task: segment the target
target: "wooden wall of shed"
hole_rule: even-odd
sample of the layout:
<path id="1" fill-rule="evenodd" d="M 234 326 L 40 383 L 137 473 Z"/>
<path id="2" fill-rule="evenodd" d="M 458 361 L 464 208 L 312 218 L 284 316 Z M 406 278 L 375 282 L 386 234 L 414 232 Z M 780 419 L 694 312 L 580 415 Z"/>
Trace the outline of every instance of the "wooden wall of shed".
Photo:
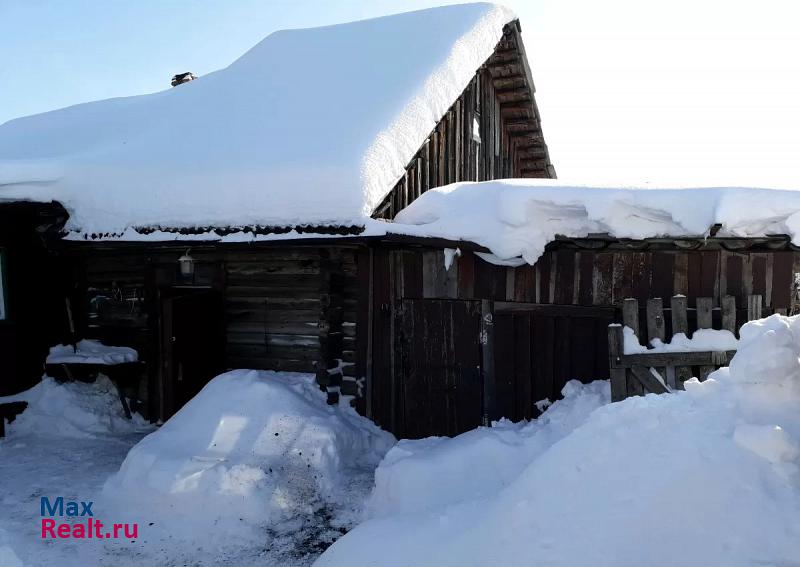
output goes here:
<path id="1" fill-rule="evenodd" d="M 418 152 L 407 165 L 405 174 L 376 211 L 376 218 L 393 219 L 396 214 L 428 189 L 462 181 L 480 181 L 516 177 L 555 178 L 555 174 L 543 136 L 540 116 L 534 96 L 535 89 L 530 73 L 517 22 L 507 25 L 505 32 L 494 53 L 477 72 L 459 98 L 447 111 Z"/>
<path id="2" fill-rule="evenodd" d="M 690 311 L 690 330 L 694 329 L 692 310 L 698 297 L 712 297 L 716 308 L 724 295 L 735 295 L 740 325 L 746 318 L 748 294 L 762 294 L 764 314 L 790 312 L 793 274 L 800 271 L 800 253 L 787 249 L 773 250 L 766 248 L 727 250 L 721 244 L 709 241 L 705 248 L 691 251 L 668 245 L 589 243 L 590 249 L 554 242 L 534 266 L 509 267 L 494 265 L 467 250 L 454 259 L 449 269 L 445 268 L 445 251 L 431 248 L 377 249 L 374 256 L 373 341 L 371 415 L 379 424 L 403 435 L 401 387 L 391 384 L 398 376 L 397 315 L 404 299 L 450 300 L 468 302 L 482 299 L 540 305 L 541 317 L 522 312 L 495 317 L 498 397 L 507 396 L 512 418 L 532 417 L 532 402 L 547 397 L 554 400 L 567 380 L 608 378 L 606 325 L 613 320 L 621 320 L 619 309 L 624 298 L 635 297 L 643 307 L 648 298 L 663 297 L 667 308 L 669 298 L 676 294 L 687 295 Z M 527 373 L 535 382 L 528 386 L 518 376 Z M 719 310 L 715 310 L 715 328 L 720 328 Z M 569 364 L 554 364 L 559 357 Z"/>
<path id="3" fill-rule="evenodd" d="M 185 281 L 179 274 L 177 260 L 186 250 L 185 245 L 144 247 L 107 245 L 92 247 L 72 245 L 69 252 L 76 266 L 76 280 L 80 283 L 76 301 L 83 305 L 81 322 L 86 336 L 137 348 L 148 363 L 150 376 L 148 386 L 150 411 L 155 413 L 158 372 L 159 290 L 176 286 L 208 286 L 222 292 L 225 310 L 226 367 L 294 371 L 315 373 L 323 360 L 326 367 L 320 376 L 338 387 L 337 366 L 344 376 L 345 393 L 355 393 L 356 326 L 358 286 L 357 248 L 344 246 L 282 246 L 254 247 L 201 245 L 191 248 L 191 255 L 197 260 L 194 281 Z M 90 307 L 87 301 L 99 292 L 123 294 L 134 307 L 128 310 L 110 309 L 100 317 L 88 318 Z"/>
<path id="4" fill-rule="evenodd" d="M 800 253 L 788 249 L 731 251 L 723 249 L 687 250 L 608 249 L 599 251 L 566 247 L 550 246 L 534 266 L 507 267 L 495 265 L 481 259 L 477 253 L 465 252 L 455 258 L 450 269 L 445 271 L 443 250 L 403 250 L 391 252 L 396 265 L 400 296 L 407 298 L 486 299 L 547 304 L 587 306 L 620 306 L 623 299 L 631 297 L 644 301 L 653 297 L 669 298 L 677 294 L 686 295 L 692 308 L 697 297 L 712 297 L 717 308 L 722 295 L 734 295 L 740 308 L 746 308 L 746 297 L 751 294 L 762 294 L 764 312 L 787 312 L 791 306 L 793 272 L 800 272 Z"/>

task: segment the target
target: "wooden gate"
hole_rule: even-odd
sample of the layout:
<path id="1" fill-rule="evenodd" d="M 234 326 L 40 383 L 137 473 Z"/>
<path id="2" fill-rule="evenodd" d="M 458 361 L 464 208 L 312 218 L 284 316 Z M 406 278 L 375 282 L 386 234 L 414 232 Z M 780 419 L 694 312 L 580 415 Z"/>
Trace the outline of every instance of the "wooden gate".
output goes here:
<path id="1" fill-rule="evenodd" d="M 399 356 L 399 384 L 394 385 L 392 393 L 393 404 L 401 416 L 394 430 L 407 438 L 418 438 L 434 435 L 455 435 L 481 425 L 482 409 L 481 350 L 479 340 L 481 325 L 481 301 L 418 299 L 402 300 L 398 315 L 397 349 Z"/>
<path id="2" fill-rule="evenodd" d="M 494 354 L 495 396 L 491 419 L 505 417 L 515 421 L 537 417 L 539 413 L 534 403 L 546 399 L 555 401 L 566 383 L 574 379 L 584 382 L 608 378 L 606 327 L 614 320 L 614 308 L 565 305 L 547 305 L 512 302 L 496 302 L 494 306 L 495 338 Z"/>
<path id="3" fill-rule="evenodd" d="M 728 364 L 736 351 L 643 352 L 625 353 L 623 325 L 613 324 L 608 326 L 608 346 L 612 401 L 618 401 L 631 396 L 652 393 L 666 393 L 683 388 L 683 382 L 694 376 L 703 381 L 713 371 Z M 640 309 L 637 299 L 625 299 L 623 303 L 623 324 L 633 330 L 635 337 L 647 337 L 639 343 L 649 344 L 654 338 L 664 342 L 666 337 L 682 333 L 688 337 L 691 324 L 692 329 L 709 329 L 718 328 L 736 334 L 742 323 L 762 317 L 762 295 L 748 295 L 746 308 L 737 309 L 735 296 L 722 296 L 719 307 L 715 307 L 711 297 L 696 298 L 696 308 L 688 309 L 686 296 L 672 296 L 667 315 L 661 298 L 648 299 L 645 312 L 645 326 L 640 326 Z M 646 334 L 641 329 L 646 328 Z"/>
<path id="4" fill-rule="evenodd" d="M 535 402 L 546 398 L 555 401 L 566 383 L 574 378 L 585 382 L 608 377 L 606 327 L 614 318 L 614 308 L 547 305 L 529 303 L 427 299 L 407 299 L 402 301 L 397 318 L 395 338 L 397 362 L 391 404 L 397 417 L 393 421 L 393 429 L 399 436 L 414 438 L 436 435 L 455 435 L 504 417 L 515 421 L 538 417 Z"/>

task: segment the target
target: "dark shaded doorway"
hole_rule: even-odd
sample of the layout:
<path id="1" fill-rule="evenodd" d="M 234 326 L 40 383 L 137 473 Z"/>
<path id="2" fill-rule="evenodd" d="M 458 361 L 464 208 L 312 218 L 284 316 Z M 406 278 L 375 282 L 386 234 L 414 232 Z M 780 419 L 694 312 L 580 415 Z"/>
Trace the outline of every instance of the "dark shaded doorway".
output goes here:
<path id="1" fill-rule="evenodd" d="M 222 295 L 219 291 L 209 288 L 176 287 L 161 290 L 161 378 L 162 394 L 161 419 L 167 420 L 191 399 L 213 378 L 224 370 L 224 335 Z"/>

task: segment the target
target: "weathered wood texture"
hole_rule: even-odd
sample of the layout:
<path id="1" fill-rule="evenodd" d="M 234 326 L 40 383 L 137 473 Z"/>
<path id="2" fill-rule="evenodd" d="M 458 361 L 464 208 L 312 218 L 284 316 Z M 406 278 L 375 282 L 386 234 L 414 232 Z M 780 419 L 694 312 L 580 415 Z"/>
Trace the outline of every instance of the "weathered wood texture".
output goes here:
<path id="1" fill-rule="evenodd" d="M 445 250 L 423 247 L 376 248 L 373 301 L 373 364 L 375 369 L 370 398 L 376 422 L 400 435 L 405 435 L 398 416 L 404 415 L 405 396 L 413 394 L 405 385 L 406 373 L 395 358 L 409 348 L 419 356 L 429 356 L 416 364 L 434 368 L 445 354 L 423 349 L 426 336 L 420 322 L 414 327 L 416 336 L 392 333 L 398 304 L 412 301 L 421 306 L 425 301 L 462 303 L 484 300 L 494 301 L 494 407 L 491 418 L 523 419 L 538 415 L 534 402 L 547 398 L 555 401 L 569 379 L 588 381 L 614 376 L 615 368 L 609 366 L 608 323 L 624 320 L 642 333 L 664 340 L 675 332 L 692 333 L 699 321 L 718 328 L 747 320 L 747 299 L 719 294 L 731 283 L 745 290 L 771 289 L 770 298 L 761 297 L 762 315 L 790 307 L 791 275 L 788 271 L 777 280 L 774 265 L 791 266 L 796 252 L 789 250 L 738 250 L 735 257 L 762 257 L 774 268 L 750 272 L 749 280 L 734 272 L 729 278 L 720 260 L 734 255 L 723 249 L 689 250 L 675 244 L 642 242 L 586 240 L 580 243 L 555 241 L 534 266 L 508 267 L 491 264 L 475 253 L 463 249 L 447 267 Z M 667 379 L 673 383 L 688 379 L 693 372 L 689 365 L 670 370 Z M 642 381 L 634 376 L 621 392 L 644 393 Z M 455 360 L 475 357 L 474 353 L 457 352 Z M 660 359 L 655 367 L 667 375 L 667 364 Z M 672 297 L 675 289 L 682 291 L 687 297 Z M 428 324 L 435 327 L 441 323 L 433 317 Z M 751 310 L 759 300 L 751 300 Z M 713 295 L 699 296 L 705 290 Z"/>
<path id="2" fill-rule="evenodd" d="M 514 22 L 508 25 L 494 53 L 478 71 L 459 98 L 447 111 L 418 152 L 410 161 L 403 176 L 375 212 L 375 218 L 393 219 L 397 213 L 429 189 L 460 181 L 479 181 L 513 177 L 531 177 L 554 178 L 555 174 L 541 129 L 541 119 L 534 96 L 535 89 L 528 66 L 518 24 Z"/>
<path id="3" fill-rule="evenodd" d="M 731 253 L 723 250 L 699 251 L 682 251 L 676 247 L 654 251 L 608 247 L 601 251 L 563 245 L 557 242 L 552 244 L 535 265 L 514 268 L 490 264 L 474 253 L 465 250 L 455 258 L 449 270 L 445 270 L 445 255 L 442 249 L 406 249 L 392 253 L 399 273 L 401 298 L 489 299 L 500 301 L 589 306 L 612 306 L 623 309 L 625 299 L 636 299 L 643 310 L 649 298 L 669 298 L 679 293 L 687 296 L 687 307 L 695 310 L 697 297 L 710 297 L 712 310 L 717 310 L 723 297 L 729 295 L 735 299 L 738 325 L 747 319 L 747 296 L 758 290 L 761 297 L 762 314 L 790 311 L 792 304 L 793 265 L 798 252 L 787 250 Z M 772 268 L 754 272 L 731 270 L 731 258 L 749 263 L 760 257 Z M 671 324 L 668 317 L 664 322 L 667 335 Z"/>
<path id="4" fill-rule="evenodd" d="M 399 343 L 405 345 L 399 352 L 398 366 L 401 370 L 396 399 L 399 416 L 391 428 L 405 437 L 416 438 L 432 435 L 454 435 L 481 425 L 482 415 L 482 385 L 480 373 L 480 352 L 481 306 L 479 301 L 460 302 L 441 300 L 407 300 L 402 302 L 398 314 L 397 338 Z"/>
<path id="5" fill-rule="evenodd" d="M 624 349 L 623 327 L 617 323 L 608 328 L 609 362 L 611 378 L 612 401 L 618 401 L 630 396 L 651 393 L 666 393 L 676 389 L 683 389 L 683 382 L 694 375 L 704 381 L 710 373 L 721 366 L 727 365 L 736 351 L 712 352 L 699 351 L 685 352 L 660 352 L 650 351 L 626 353 Z M 636 299 L 625 299 L 626 316 L 622 323 L 633 331 L 640 344 L 651 345 L 653 340 L 664 341 L 666 336 L 671 336 L 681 333 L 688 336 L 696 330 L 717 328 L 736 333 L 736 300 L 734 296 L 726 295 L 721 298 L 720 306 L 715 308 L 711 297 L 697 297 L 695 309 L 687 308 L 686 296 L 671 297 L 671 332 L 667 335 L 665 328 L 666 319 L 661 298 L 649 299 L 647 303 L 646 316 L 646 333 L 639 324 L 639 305 Z M 759 294 L 752 294 L 747 297 L 747 320 L 760 319 L 763 297 Z"/>
<path id="6" fill-rule="evenodd" d="M 160 295 L 165 290 L 200 288 L 218 289 L 223 297 L 225 367 L 296 371 L 316 373 L 321 384 L 338 387 L 346 394 L 357 394 L 356 368 L 358 296 L 359 292 L 356 247 L 293 246 L 243 249 L 238 247 L 200 245 L 190 251 L 196 261 L 194 278 L 188 281 L 179 275 L 177 259 L 186 249 L 164 246 L 151 249 L 109 247 L 103 250 L 80 247 L 69 248 L 68 252 L 76 269 L 77 288 L 74 301 L 81 335 L 135 348 L 148 364 L 149 384 L 141 390 L 150 395 L 149 406 L 152 413 L 157 413 L 159 402 L 152 396 L 159 392 L 160 371 L 158 362 L 163 363 L 163 349 L 158 339 L 161 310 Z M 203 312 L 192 315 L 201 321 Z"/>

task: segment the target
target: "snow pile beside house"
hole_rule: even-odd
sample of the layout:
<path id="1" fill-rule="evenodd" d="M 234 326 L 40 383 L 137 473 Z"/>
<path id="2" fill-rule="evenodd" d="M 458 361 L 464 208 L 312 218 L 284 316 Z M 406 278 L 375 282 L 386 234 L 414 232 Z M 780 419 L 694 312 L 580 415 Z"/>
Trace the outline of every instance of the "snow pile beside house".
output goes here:
<path id="1" fill-rule="evenodd" d="M 718 236 L 752 237 L 773 234 L 791 234 L 794 244 L 800 244 L 800 191 L 792 190 L 745 188 L 688 188 L 676 189 L 585 187 L 544 180 L 517 179 L 476 183 L 459 183 L 428 191 L 397 215 L 395 223 L 388 230 L 400 233 L 469 241 L 486 246 L 500 259 L 521 257 L 531 265 L 540 257 L 546 245 L 558 235 L 581 238 L 591 234 L 606 233 L 614 237 L 639 239 L 663 236 L 674 237 L 707 235 L 712 224 L 722 224 Z"/>
<path id="2" fill-rule="evenodd" d="M 134 414 L 130 420 L 126 418 L 114 384 L 105 375 L 100 375 L 94 383 L 74 382 L 60 383 L 49 377 L 45 377 L 31 389 L 16 395 L 0 398 L 0 403 L 19 401 L 28 401 L 28 406 L 9 426 L 9 436 L 28 434 L 51 436 L 88 437 L 99 435 L 130 433 L 147 430 L 150 426 L 140 415 Z"/>
<path id="3" fill-rule="evenodd" d="M 131 450 L 117 474 L 108 480 L 103 495 L 133 517 L 154 522 L 159 530 L 202 547 L 232 546 L 257 540 L 269 545 L 280 525 L 285 532 L 302 531 L 305 519 L 314 518 L 319 528 L 329 521 L 347 523 L 355 518 L 339 518 L 343 510 L 358 503 L 348 501 L 361 473 L 371 485 L 372 471 L 396 439 L 346 405 L 330 406 L 311 375 L 241 370 L 219 375 L 157 431 L 145 438 Z"/>
<path id="4" fill-rule="evenodd" d="M 94 102 L 11 121 L 0 127 L 0 200 L 60 201 L 70 213 L 67 229 L 79 233 L 123 233 L 131 227 L 219 227 L 317 225 L 363 225 L 405 171 L 405 167 L 439 121 L 493 51 L 514 15 L 503 7 L 483 3 L 450 6 L 313 29 L 275 31 L 226 68 L 171 89 L 153 94 Z"/>
<path id="5" fill-rule="evenodd" d="M 460 437 L 428 448 L 430 459 L 459 459 L 471 451 L 457 446 L 471 444 L 473 453 L 457 475 L 430 479 L 423 476 L 411 486 L 390 471 L 400 463 L 387 458 L 376 474 L 382 481 L 374 496 L 374 516 L 338 541 L 318 561 L 317 566 L 400 565 L 525 565 L 622 567 L 692 565 L 723 565 L 727 567 L 796 564 L 800 548 L 800 319 L 775 316 L 743 326 L 740 347 L 730 366 L 713 373 L 707 381 L 689 380 L 683 393 L 632 398 L 597 408 L 582 424 L 542 452 L 532 455 L 522 468 L 515 460 L 498 459 L 495 450 L 481 448 L 482 437 Z M 474 467 L 496 467 L 497 474 L 510 480 L 500 490 L 476 488 L 461 478 L 470 476 Z M 405 506 L 381 495 L 410 493 L 420 505 Z M 461 484 L 460 494 L 440 498 L 439 492 L 450 483 Z M 508 430 L 504 443 L 519 443 Z"/>
<path id="6" fill-rule="evenodd" d="M 562 392 L 564 399 L 555 401 L 537 421 L 513 423 L 506 420 L 493 424 L 492 428 L 478 428 L 454 438 L 435 437 L 419 440 L 402 440 L 388 452 L 375 474 L 375 487 L 371 496 L 368 509 L 371 515 L 380 516 L 437 509 L 463 500 L 493 495 L 516 478 L 534 458 L 584 422 L 597 407 L 610 402 L 609 382 L 598 381 L 585 385 L 573 380 L 566 384 Z"/>

